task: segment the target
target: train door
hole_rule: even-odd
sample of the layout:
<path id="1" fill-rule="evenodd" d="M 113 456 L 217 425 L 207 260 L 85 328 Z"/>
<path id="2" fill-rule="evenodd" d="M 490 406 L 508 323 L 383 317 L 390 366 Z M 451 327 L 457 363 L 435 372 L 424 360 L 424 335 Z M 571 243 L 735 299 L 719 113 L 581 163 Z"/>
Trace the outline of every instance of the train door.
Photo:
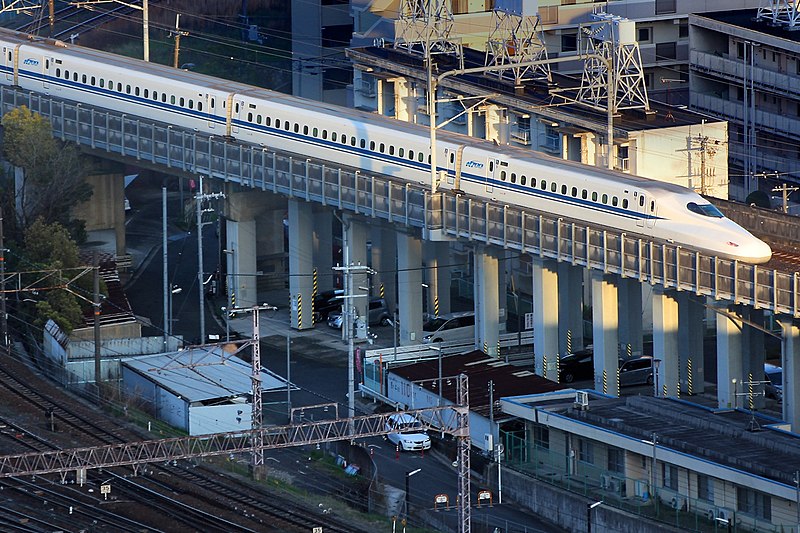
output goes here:
<path id="1" fill-rule="evenodd" d="M 454 181 L 456 152 L 449 149 L 445 149 L 446 171 L 446 181 L 448 185 L 453 185 Z"/>
<path id="2" fill-rule="evenodd" d="M 493 181 L 495 178 L 497 172 L 499 172 L 498 168 L 499 166 L 499 160 L 493 158 L 489 158 L 487 162 L 486 180 L 485 187 L 486 192 L 493 192 Z"/>
<path id="3" fill-rule="evenodd" d="M 205 102 L 207 113 L 207 124 L 209 129 L 214 129 L 216 123 L 215 119 L 216 113 L 216 104 L 217 104 L 215 96 L 207 93 L 205 97 L 206 102 Z"/>
<path id="4" fill-rule="evenodd" d="M 654 198 L 649 198 L 647 207 L 649 211 L 649 215 L 646 221 L 647 227 L 651 229 L 653 228 L 656 222 L 657 208 L 657 204 Z"/>
<path id="5" fill-rule="evenodd" d="M 6 80 L 12 81 L 13 79 L 14 60 L 13 58 L 14 50 L 9 47 L 3 47 L 3 64 L 5 68 L 6 72 Z"/>
<path id="6" fill-rule="evenodd" d="M 50 85 L 51 68 L 54 61 L 50 57 L 44 58 L 42 82 L 44 89 L 49 89 Z"/>
<path id="7" fill-rule="evenodd" d="M 634 197 L 636 208 L 637 215 L 636 219 L 636 223 L 637 227 L 644 227 L 647 216 L 648 201 L 647 195 L 640 191 L 636 191 L 638 192 L 634 192 Z"/>

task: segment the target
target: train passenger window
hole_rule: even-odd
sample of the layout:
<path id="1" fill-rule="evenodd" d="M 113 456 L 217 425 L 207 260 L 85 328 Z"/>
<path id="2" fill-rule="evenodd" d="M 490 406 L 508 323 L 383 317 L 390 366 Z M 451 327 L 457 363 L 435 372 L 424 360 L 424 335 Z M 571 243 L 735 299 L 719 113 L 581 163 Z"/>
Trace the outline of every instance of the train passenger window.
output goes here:
<path id="1" fill-rule="evenodd" d="M 140 94 L 140 89 L 138 86 L 134 88 L 134 92 L 135 96 L 139 96 Z"/>
<path id="2" fill-rule="evenodd" d="M 74 82 L 78 82 L 78 74 L 79 73 L 75 72 L 73 74 L 73 80 Z"/>
<path id="3" fill-rule="evenodd" d="M 521 175 L 520 177 L 520 181 L 521 185 L 526 185 L 527 179 L 525 175 Z"/>
<path id="4" fill-rule="evenodd" d="M 643 207 L 645 203 L 645 197 L 644 195 L 640 195 L 639 198 L 639 203 L 640 207 Z"/>
<path id="5" fill-rule="evenodd" d="M 577 197 L 578 194 L 577 189 L 576 187 L 572 187 L 571 191 L 571 195 L 574 197 Z"/>
<path id="6" fill-rule="evenodd" d="M 189 108 L 189 109 L 193 109 L 194 105 L 194 101 L 191 99 L 188 100 Z"/>
<path id="7" fill-rule="evenodd" d="M 295 133 L 299 133 L 300 129 L 300 127 L 298 123 L 295 123 L 293 129 Z"/>
<path id="8" fill-rule="evenodd" d="M 561 193 L 562 195 L 566 195 L 567 193 L 567 187 L 566 185 L 562 185 L 561 188 Z"/>
<path id="9" fill-rule="evenodd" d="M 532 177 L 530 182 L 530 186 L 533 188 L 536 188 L 537 184 L 537 182 L 536 178 Z"/>
<path id="10" fill-rule="evenodd" d="M 262 124 L 263 119 L 262 115 L 258 114 L 260 115 L 256 115 L 256 123 L 260 125 L 261 124 Z"/>
<path id="11" fill-rule="evenodd" d="M 394 155 L 394 145 L 389 145 L 389 155 Z"/>
<path id="12" fill-rule="evenodd" d="M 424 162 L 425 155 L 424 154 L 421 150 L 418 154 L 417 159 L 418 157 L 418 162 Z"/>
<path id="13" fill-rule="evenodd" d="M 312 132 L 312 136 L 316 138 L 319 137 L 319 129 L 317 128 L 313 128 Z"/>
<path id="14" fill-rule="evenodd" d="M 651 201 L 650 206 L 650 212 L 653 213 L 654 213 L 655 209 L 655 202 L 653 201 Z M 723 217 L 722 213 L 719 213 L 718 219 L 719 218 Z"/>
<path id="15" fill-rule="evenodd" d="M 541 183 L 541 190 L 546 190 L 547 188 L 547 184 L 546 180 L 542 180 Z"/>
<path id="16" fill-rule="evenodd" d="M 203 105 L 202 101 L 198 101 L 197 107 L 198 111 L 202 111 L 203 107 Z"/>
<path id="17" fill-rule="evenodd" d="M 380 143 L 380 146 L 379 151 L 382 153 L 384 153 L 385 149 L 385 145 L 384 143 Z"/>
<path id="18" fill-rule="evenodd" d="M 331 136 L 331 140 L 335 142 L 337 139 L 337 134 L 336 132 L 332 132 Z"/>
<path id="19" fill-rule="evenodd" d="M 322 129 L 322 139 L 327 139 L 327 130 Z"/>
<path id="20" fill-rule="evenodd" d="M 291 126 L 289 121 L 286 121 L 285 124 L 284 129 L 287 131 L 289 131 Z"/>
<path id="21" fill-rule="evenodd" d="M 275 127 L 278 129 L 282 128 L 281 127 L 281 123 L 280 119 L 276 119 L 275 122 Z"/>
<path id="22" fill-rule="evenodd" d="M 86 74 L 83 74 L 81 77 L 81 83 L 86 84 L 87 82 L 87 78 Z"/>
<path id="23" fill-rule="evenodd" d="M 414 159 L 414 150 L 409 150 L 408 155 L 408 159 L 413 161 Z"/>
<path id="24" fill-rule="evenodd" d="M 593 202 L 597 202 L 598 197 L 598 193 L 596 192 L 592 192 L 592 197 L 591 197 Z"/>
<path id="25" fill-rule="evenodd" d="M 500 177 L 502 181 L 506 181 L 507 177 L 507 174 L 505 170 L 502 170 L 500 173 Z"/>
<path id="26" fill-rule="evenodd" d="M 340 138 L 340 142 L 343 144 L 347 144 L 347 137 L 345 134 L 341 134 Z"/>
<path id="27" fill-rule="evenodd" d="M 66 70 L 64 72 L 64 78 L 68 80 L 70 76 L 69 72 L 70 71 Z"/>
<path id="28" fill-rule="evenodd" d="M 581 198 L 585 200 L 586 200 L 588 196 L 588 192 L 586 189 L 582 189 L 581 194 Z"/>
<path id="29" fill-rule="evenodd" d="M 618 198 L 617 196 L 613 196 L 612 199 L 612 204 L 615 208 L 618 204 Z"/>
<path id="30" fill-rule="evenodd" d="M 511 183 L 516 183 L 517 176 L 516 173 L 512 172 L 511 175 L 511 180 L 510 178 Z"/>
<path id="31" fill-rule="evenodd" d="M 356 141 L 358 140 L 354 136 L 350 138 L 350 142 L 351 146 L 355 147 L 356 145 Z"/>
<path id="32" fill-rule="evenodd" d="M 247 120 L 250 122 L 254 121 L 253 120 L 253 113 L 248 113 Z"/>
<path id="33" fill-rule="evenodd" d="M 171 95 L 170 98 L 170 104 L 173 104 L 173 106 L 176 102 L 176 97 L 173 95 Z"/>
<path id="34" fill-rule="evenodd" d="M 94 76 L 91 77 L 91 81 L 90 83 L 92 86 L 96 86 L 97 82 L 96 77 Z"/>
<path id="35" fill-rule="evenodd" d="M 59 68 L 57 68 L 55 72 L 56 76 L 56 77 L 60 77 L 61 75 L 61 69 Z"/>
<path id="36" fill-rule="evenodd" d="M 602 202 L 603 204 L 607 204 L 608 202 L 608 196 L 607 194 L 603 194 L 602 197 Z"/>
<path id="37" fill-rule="evenodd" d="M 628 207 L 628 200 L 626 197 L 624 200 L 623 198 L 622 205 L 623 209 L 627 209 Z"/>
<path id="38" fill-rule="evenodd" d="M 551 185 L 551 192 L 555 193 L 557 190 L 557 186 L 556 182 L 552 182 Z"/>
<path id="39" fill-rule="evenodd" d="M 162 93 L 161 96 L 161 101 L 162 103 L 166 103 L 167 99 L 167 93 Z"/>
<path id="40" fill-rule="evenodd" d="M 371 151 L 375 151 L 375 141 L 370 141 L 369 146 L 369 150 Z"/>
<path id="41" fill-rule="evenodd" d="M 309 132 L 309 127 L 306 125 L 304 125 L 303 130 L 303 135 L 307 136 Z"/>
<path id="42" fill-rule="evenodd" d="M 143 94 L 144 98 L 149 98 L 149 94 L 150 94 L 148 89 L 144 89 L 144 90 Z"/>
<path id="43" fill-rule="evenodd" d="M 105 86 L 105 80 L 102 78 L 100 78 L 99 82 L 99 86 L 100 88 L 104 88 Z"/>
<path id="44" fill-rule="evenodd" d="M 131 92 L 131 87 L 128 83 L 128 85 L 126 85 L 125 90 L 126 94 L 130 94 Z"/>
<path id="45" fill-rule="evenodd" d="M 403 158 L 405 153 L 403 148 L 402 147 L 398 149 L 398 156 L 401 158 Z"/>
<path id="46" fill-rule="evenodd" d="M 366 148 L 366 140 L 364 139 L 360 139 L 360 146 L 362 149 Z"/>
<path id="47" fill-rule="evenodd" d="M 185 101 L 184 97 L 180 97 L 179 102 L 179 106 L 181 107 L 185 107 Z"/>

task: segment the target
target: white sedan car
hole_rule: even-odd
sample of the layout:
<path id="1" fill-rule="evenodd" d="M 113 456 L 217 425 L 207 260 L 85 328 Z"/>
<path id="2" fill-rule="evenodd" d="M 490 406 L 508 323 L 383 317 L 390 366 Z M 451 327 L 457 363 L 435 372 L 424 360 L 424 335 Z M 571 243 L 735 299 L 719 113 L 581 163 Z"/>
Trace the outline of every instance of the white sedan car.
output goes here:
<path id="1" fill-rule="evenodd" d="M 408 414 L 394 414 L 387 419 L 386 426 L 386 430 L 389 431 L 387 437 L 389 441 L 398 446 L 401 451 L 413 451 L 430 449 L 431 445 L 430 437 L 426 433 L 421 423 L 414 417 Z"/>

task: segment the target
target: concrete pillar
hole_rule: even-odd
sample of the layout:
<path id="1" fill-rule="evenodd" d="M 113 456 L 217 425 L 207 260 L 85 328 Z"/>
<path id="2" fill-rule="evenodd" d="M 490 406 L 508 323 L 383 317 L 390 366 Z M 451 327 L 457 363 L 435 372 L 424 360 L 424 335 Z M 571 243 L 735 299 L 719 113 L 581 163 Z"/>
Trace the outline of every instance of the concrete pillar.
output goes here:
<path id="1" fill-rule="evenodd" d="M 475 248 L 474 257 L 475 274 L 474 279 L 475 337 L 476 348 L 482 350 L 490 356 L 498 357 L 499 327 L 499 307 L 497 290 L 499 262 L 497 257 L 490 247 L 479 246 Z"/>
<path id="2" fill-rule="evenodd" d="M 781 316 L 778 320 L 782 330 L 783 341 L 782 358 L 783 380 L 783 421 L 791 425 L 791 431 L 796 433 L 800 432 L 800 328 L 790 316 Z"/>
<path id="3" fill-rule="evenodd" d="M 313 269 L 313 231 L 314 221 L 312 204 L 304 201 L 288 199 L 289 261 L 289 289 L 291 305 L 290 310 L 290 328 L 301 330 L 313 327 L 312 311 Z"/>
<path id="4" fill-rule="evenodd" d="M 255 220 L 242 221 L 226 220 L 226 240 L 225 249 L 231 251 L 226 255 L 228 278 L 227 289 L 227 301 L 230 307 L 246 308 L 258 305 L 256 286 L 256 277 L 252 274 L 256 273 L 256 225 Z"/>
<path id="5" fill-rule="evenodd" d="M 534 363 L 535 373 L 554 381 L 558 380 L 556 361 L 559 356 L 559 296 L 558 292 L 559 286 L 557 263 L 553 261 L 547 261 L 537 258 L 532 258 L 531 264 L 532 270 L 532 287 L 533 309 Z M 545 358 L 548 363 L 544 365 Z"/>
<path id="6" fill-rule="evenodd" d="M 334 288 L 334 273 L 332 269 L 335 263 L 333 258 L 334 242 L 332 229 L 334 225 L 334 219 L 332 211 L 326 207 L 319 209 L 314 209 L 313 238 L 314 250 L 313 248 L 314 266 L 317 270 L 318 286 L 317 294 Z"/>
<path id="7" fill-rule="evenodd" d="M 619 323 L 619 330 L 620 352 L 623 358 L 629 355 L 641 355 L 643 350 L 642 313 L 642 285 L 639 280 L 621 277 L 618 281 L 619 295 L 619 313 L 622 318 Z"/>
<path id="8" fill-rule="evenodd" d="M 595 389 L 615 397 L 619 395 L 618 372 L 618 326 L 619 322 L 618 311 L 618 297 L 617 276 L 605 275 L 601 272 L 592 271 L 591 280 L 592 296 L 594 368 L 595 372 Z"/>
<path id="9" fill-rule="evenodd" d="M 719 408 L 730 408 L 736 406 L 740 407 L 745 404 L 735 395 L 742 392 L 743 370 L 742 337 L 742 323 L 738 320 L 734 320 L 723 314 L 717 314 L 716 326 L 717 330 L 717 399 Z M 734 314 L 731 309 L 724 309 L 730 314 Z"/>
<path id="10" fill-rule="evenodd" d="M 703 304 L 703 298 L 683 292 L 678 295 L 679 315 L 679 325 L 678 346 L 680 369 L 681 395 L 701 394 L 705 391 L 704 382 L 704 339 L 706 326 L 704 320 L 706 308 Z"/>
<path id="11" fill-rule="evenodd" d="M 507 130 L 507 126 L 505 123 L 505 115 L 504 108 L 499 106 L 490 104 L 485 106 L 485 139 L 489 141 L 494 141 L 501 145 L 506 144 L 508 136 L 504 130 Z"/>
<path id="12" fill-rule="evenodd" d="M 653 354 L 654 360 L 661 360 L 660 364 L 656 365 L 654 380 L 656 386 L 655 397 L 675 397 L 679 395 L 679 378 L 678 333 L 679 318 L 677 294 L 672 291 L 666 291 L 659 287 L 655 287 L 653 293 Z"/>
<path id="13" fill-rule="evenodd" d="M 371 295 L 375 297 L 380 297 L 382 293 L 391 312 L 397 308 L 396 276 L 397 272 L 397 239 L 395 230 L 390 227 L 373 226 L 371 230 L 372 254 L 372 267 L 375 272 L 372 279 Z"/>
<path id="14" fill-rule="evenodd" d="M 742 406 L 749 410 L 751 406 L 751 399 L 753 409 L 763 409 L 766 403 L 764 394 L 765 388 L 763 382 L 765 378 L 764 371 L 764 366 L 766 355 L 764 332 L 755 327 L 745 325 L 743 330 L 745 353 L 743 360 L 743 392 L 753 393 L 743 397 Z M 748 306 L 746 316 L 751 323 L 764 326 L 764 310 L 750 308 Z"/>
<path id="15" fill-rule="evenodd" d="M 405 78 L 396 78 L 394 81 L 394 95 L 395 119 L 412 123 L 417 111 L 417 101 L 415 97 L 413 83 L 409 80 Z"/>
<path id="16" fill-rule="evenodd" d="M 557 266 L 558 288 L 558 341 L 558 350 L 562 358 L 569 353 L 574 353 L 584 348 L 583 322 L 583 268 L 573 266 L 565 262 L 559 262 Z"/>
<path id="17" fill-rule="evenodd" d="M 351 265 L 358 265 L 367 266 L 367 243 L 369 232 L 369 226 L 359 217 L 345 214 L 343 230 L 343 240 L 349 248 L 349 261 Z M 351 300 L 355 312 L 355 316 L 366 321 L 368 316 L 367 312 L 368 308 L 369 293 L 358 288 L 367 287 L 369 283 L 369 277 L 361 273 L 352 275 L 353 284 L 351 288 L 354 295 L 364 295 L 364 297 L 355 297 Z M 366 329 L 355 328 L 355 336 L 360 339 L 366 339 Z M 347 331 L 342 327 L 342 336 Z"/>
<path id="18" fill-rule="evenodd" d="M 400 333 L 400 345 L 404 346 L 422 343 L 422 327 L 423 323 L 422 310 L 422 292 L 421 288 L 422 280 L 422 243 L 420 238 L 414 235 L 398 232 L 397 237 L 398 289 L 398 298 Z"/>
<path id="19" fill-rule="evenodd" d="M 425 242 L 424 253 L 426 267 L 425 274 L 425 281 L 428 286 L 426 293 L 428 316 L 434 316 L 448 314 L 451 308 L 450 286 L 452 269 L 451 264 L 449 242 L 442 242 Z"/>

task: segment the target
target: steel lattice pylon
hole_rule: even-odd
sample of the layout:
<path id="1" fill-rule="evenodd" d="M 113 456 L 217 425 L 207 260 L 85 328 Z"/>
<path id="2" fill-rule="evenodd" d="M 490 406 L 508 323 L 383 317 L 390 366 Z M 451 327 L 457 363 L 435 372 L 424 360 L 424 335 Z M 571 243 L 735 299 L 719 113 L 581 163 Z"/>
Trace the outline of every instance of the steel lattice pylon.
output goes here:
<path id="1" fill-rule="evenodd" d="M 471 495 L 470 472 L 470 452 L 469 411 L 469 400 L 468 379 L 466 375 L 462 374 L 458 376 L 457 392 L 459 409 L 456 413 L 457 429 L 454 435 L 457 439 L 458 447 L 458 470 L 459 498 L 458 511 L 459 533 L 468 533 L 471 529 Z"/>
<path id="2" fill-rule="evenodd" d="M 547 52 L 539 25 L 539 16 L 524 16 L 495 9 L 493 15 L 495 26 L 488 39 L 485 66 L 507 67 L 496 71 L 491 71 L 487 74 L 497 75 L 501 80 L 508 79 L 518 86 L 524 81 L 541 80 L 551 81 L 551 72 L 549 64 L 519 67 L 514 65 L 525 62 L 548 59 Z"/>
<path id="3" fill-rule="evenodd" d="M 578 95 L 578 101 L 596 109 L 606 110 L 610 107 L 613 112 L 624 109 L 641 109 L 650 110 L 638 41 L 625 39 L 620 36 L 620 26 L 633 22 L 603 13 L 594 13 L 595 22 L 581 25 L 579 36 L 579 49 L 585 54 L 594 54 L 607 58 L 612 66 L 611 96 L 608 93 L 606 78 L 608 74 L 606 64 L 597 57 L 590 57 L 585 63 Z"/>
<path id="4" fill-rule="evenodd" d="M 800 24 L 800 1 L 796 0 L 763 0 L 762 5 L 758 10 L 757 15 L 757 20 L 768 20 L 774 25 L 785 25 L 792 29 L 797 29 Z"/>
<path id="5" fill-rule="evenodd" d="M 463 69 L 463 48 L 460 39 L 455 39 L 451 37 L 454 21 L 448 0 L 401 0 L 399 17 L 396 22 L 397 30 L 393 48 L 404 49 L 411 53 L 419 54 L 427 57 L 436 54 L 447 54 L 456 56 Z"/>

